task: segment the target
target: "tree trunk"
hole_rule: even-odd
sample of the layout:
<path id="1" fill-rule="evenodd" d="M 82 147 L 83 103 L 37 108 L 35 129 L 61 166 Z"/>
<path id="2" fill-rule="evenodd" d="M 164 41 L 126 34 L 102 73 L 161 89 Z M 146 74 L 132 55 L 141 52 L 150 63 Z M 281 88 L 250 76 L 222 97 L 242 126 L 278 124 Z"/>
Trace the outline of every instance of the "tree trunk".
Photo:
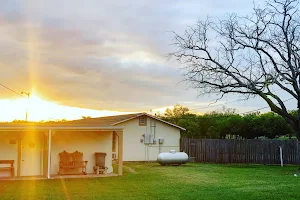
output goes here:
<path id="1" fill-rule="evenodd" d="M 297 116 L 298 122 L 296 124 L 296 136 L 299 141 L 300 139 L 300 102 L 298 99 L 298 105 Z"/>
<path id="2" fill-rule="evenodd" d="M 295 133 L 298 140 L 300 140 L 300 133 L 299 122 L 298 125 L 297 123 L 298 127 L 294 128 Z"/>

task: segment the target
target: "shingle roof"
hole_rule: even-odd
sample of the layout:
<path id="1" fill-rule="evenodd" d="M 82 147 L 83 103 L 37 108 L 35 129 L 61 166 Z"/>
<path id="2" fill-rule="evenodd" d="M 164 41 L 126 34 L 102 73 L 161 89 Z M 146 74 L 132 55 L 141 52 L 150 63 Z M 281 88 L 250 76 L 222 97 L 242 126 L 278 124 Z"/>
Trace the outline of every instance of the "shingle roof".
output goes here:
<path id="1" fill-rule="evenodd" d="M 144 113 L 134 113 L 136 114 L 131 114 L 121 115 L 111 116 L 95 118 L 89 118 L 76 120 L 65 122 L 67 123 L 78 124 L 82 125 L 85 124 L 92 125 L 96 124 L 99 126 L 110 126 L 114 124 L 127 119 L 134 118 Z"/>
<path id="2" fill-rule="evenodd" d="M 33 122 L 23 123 L 0 123 L 1 126 L 22 126 L 20 125 L 27 126 L 78 126 L 93 126 L 98 127 L 113 126 L 117 126 L 122 123 L 141 116 L 145 115 L 152 118 L 177 128 L 181 130 L 187 130 L 184 128 L 176 125 L 146 113 L 136 113 L 132 114 L 120 115 L 95 118 L 89 118 L 70 121 L 60 122 L 55 122 L 37 123 Z"/>
<path id="3" fill-rule="evenodd" d="M 120 115 L 104 117 L 94 118 L 89 118 L 77 120 L 75 120 L 67 122 L 68 124 L 70 123 L 74 123 L 82 125 L 93 125 L 97 124 L 99 126 L 111 126 L 118 125 L 122 123 L 141 116 L 145 115 L 152 118 L 167 124 L 180 129 L 182 130 L 186 130 L 185 128 L 178 126 L 169 122 L 163 120 L 154 116 L 150 115 L 146 113 L 136 113 L 132 114 Z"/>

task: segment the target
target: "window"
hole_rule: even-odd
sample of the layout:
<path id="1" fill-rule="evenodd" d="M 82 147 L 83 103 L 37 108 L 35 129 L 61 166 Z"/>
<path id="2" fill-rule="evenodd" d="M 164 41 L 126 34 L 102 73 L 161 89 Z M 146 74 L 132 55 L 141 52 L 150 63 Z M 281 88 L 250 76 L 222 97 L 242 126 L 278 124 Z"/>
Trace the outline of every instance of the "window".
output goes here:
<path id="1" fill-rule="evenodd" d="M 144 116 L 140 117 L 139 118 L 139 126 L 146 126 L 147 125 L 147 121 L 145 120 L 148 119 Z"/>

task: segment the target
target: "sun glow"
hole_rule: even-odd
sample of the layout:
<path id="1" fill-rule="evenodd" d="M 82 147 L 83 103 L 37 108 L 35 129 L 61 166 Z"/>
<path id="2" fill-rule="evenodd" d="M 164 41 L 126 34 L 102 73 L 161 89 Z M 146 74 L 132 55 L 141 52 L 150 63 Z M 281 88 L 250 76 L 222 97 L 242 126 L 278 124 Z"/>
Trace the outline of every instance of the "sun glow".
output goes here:
<path id="1" fill-rule="evenodd" d="M 97 110 L 74 107 L 60 105 L 55 103 L 44 100 L 37 95 L 33 93 L 31 94 L 29 99 L 25 97 L 20 99 L 8 100 L 0 100 L 0 121 L 5 121 L 7 122 L 15 120 L 25 120 L 26 115 L 26 111 L 28 108 L 28 121 L 52 121 L 66 119 L 66 120 L 79 119 L 83 116 L 97 117 L 115 115 L 121 114 L 125 114 L 128 112 L 122 112 L 106 110 Z"/>

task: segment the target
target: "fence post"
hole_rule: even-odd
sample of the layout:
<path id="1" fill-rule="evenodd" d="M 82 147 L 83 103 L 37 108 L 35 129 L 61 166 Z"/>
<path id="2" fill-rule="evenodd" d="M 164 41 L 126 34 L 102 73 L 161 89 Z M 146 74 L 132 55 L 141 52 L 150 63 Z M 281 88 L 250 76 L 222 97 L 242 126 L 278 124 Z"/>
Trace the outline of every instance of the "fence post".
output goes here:
<path id="1" fill-rule="evenodd" d="M 280 150 L 280 159 L 281 167 L 283 167 L 283 155 L 281 154 L 283 154 L 282 150 L 282 146 L 279 146 Z"/>
<path id="2" fill-rule="evenodd" d="M 182 145 L 183 147 L 182 142 L 183 138 L 180 138 L 179 141 L 179 149 L 181 153 L 183 150 Z"/>
<path id="3" fill-rule="evenodd" d="M 265 155 L 264 157 L 265 152 L 264 149 L 265 151 L 264 144 L 263 140 L 261 140 L 261 145 L 262 153 L 262 157 L 261 161 L 262 159 L 262 164 L 265 164 Z"/>
<path id="4" fill-rule="evenodd" d="M 232 139 L 230 139 L 230 141 L 229 139 L 227 143 L 228 151 L 228 162 L 231 163 L 231 147 L 232 147 L 231 143 Z"/>
<path id="5" fill-rule="evenodd" d="M 299 161 L 300 160 L 299 155 L 300 157 L 299 152 L 299 141 L 297 138 L 297 153 L 296 162 L 298 166 L 300 164 Z"/>

